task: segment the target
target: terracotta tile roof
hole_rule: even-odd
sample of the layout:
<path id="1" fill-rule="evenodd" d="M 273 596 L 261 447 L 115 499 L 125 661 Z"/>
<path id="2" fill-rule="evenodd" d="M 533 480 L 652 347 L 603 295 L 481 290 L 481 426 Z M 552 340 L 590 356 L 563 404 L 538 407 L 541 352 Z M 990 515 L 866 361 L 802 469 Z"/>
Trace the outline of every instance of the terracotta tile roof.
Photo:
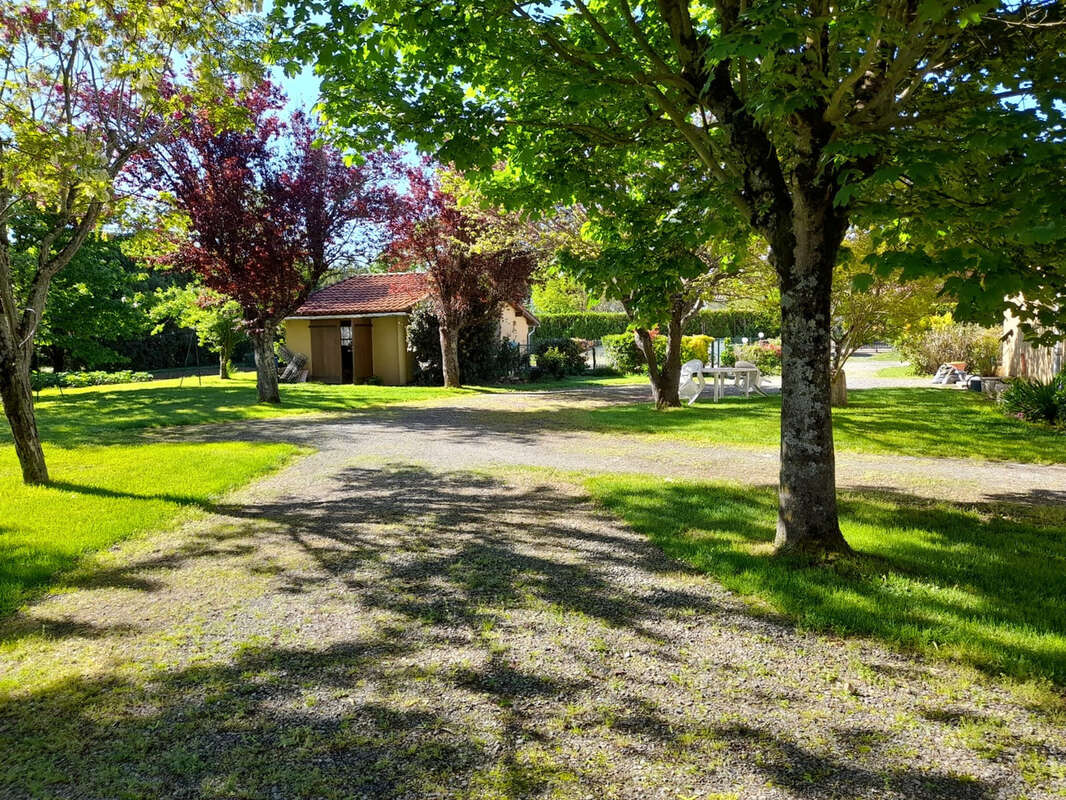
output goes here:
<path id="1" fill-rule="evenodd" d="M 392 313 L 406 312 L 429 294 L 424 273 L 383 273 L 355 275 L 311 294 L 293 316 L 329 316 Z"/>

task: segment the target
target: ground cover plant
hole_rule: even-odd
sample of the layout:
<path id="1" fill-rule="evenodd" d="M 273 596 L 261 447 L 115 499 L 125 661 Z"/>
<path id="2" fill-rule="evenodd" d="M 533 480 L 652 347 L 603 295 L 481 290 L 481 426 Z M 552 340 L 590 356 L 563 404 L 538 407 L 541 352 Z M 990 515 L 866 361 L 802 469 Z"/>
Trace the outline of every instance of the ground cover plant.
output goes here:
<path id="1" fill-rule="evenodd" d="M 1032 427 L 1020 420 L 1004 416 L 994 403 L 978 393 L 931 388 L 864 389 L 852 392 L 849 407 L 834 410 L 833 423 L 837 451 L 949 458 L 967 458 L 1035 463 L 1066 463 L 1066 432 Z M 719 403 L 702 402 L 690 407 L 663 413 L 646 404 L 568 411 L 557 415 L 557 423 L 610 433 L 636 433 L 697 443 L 717 443 L 741 447 L 777 447 L 779 442 L 779 397 L 762 398 L 725 398 Z"/>
<path id="2" fill-rule="evenodd" d="M 999 503 L 965 508 L 901 495 L 842 492 L 840 509 L 843 531 L 858 555 L 817 566 L 773 556 L 775 492 L 769 487 L 664 480 L 659 476 L 605 476 L 589 478 L 584 483 L 594 498 L 675 557 L 715 577 L 727 587 L 812 629 L 873 636 L 905 649 L 966 662 L 987 671 L 1066 684 L 1066 509 L 1053 507 L 1030 508 Z"/>

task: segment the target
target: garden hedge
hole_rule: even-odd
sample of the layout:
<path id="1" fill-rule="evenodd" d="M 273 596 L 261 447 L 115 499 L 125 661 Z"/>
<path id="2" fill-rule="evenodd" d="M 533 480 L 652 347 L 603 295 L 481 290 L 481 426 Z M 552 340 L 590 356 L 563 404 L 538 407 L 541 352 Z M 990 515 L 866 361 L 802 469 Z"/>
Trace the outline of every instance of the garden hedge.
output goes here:
<path id="1" fill-rule="evenodd" d="M 780 319 L 778 314 L 714 309 L 701 311 L 690 319 L 684 333 L 711 336 L 717 338 L 757 338 L 760 332 L 766 337 L 777 337 L 780 333 Z M 540 325 L 535 334 L 535 338 L 554 339 L 568 338 L 601 339 L 607 335 L 624 333 L 629 325 L 627 315 L 619 312 L 580 312 L 582 313 L 539 314 Z"/>

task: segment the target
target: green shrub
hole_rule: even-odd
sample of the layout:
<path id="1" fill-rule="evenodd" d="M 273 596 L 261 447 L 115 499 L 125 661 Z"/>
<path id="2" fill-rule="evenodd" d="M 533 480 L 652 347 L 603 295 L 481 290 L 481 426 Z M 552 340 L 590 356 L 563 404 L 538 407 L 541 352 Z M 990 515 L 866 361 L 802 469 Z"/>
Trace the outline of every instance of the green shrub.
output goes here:
<path id="1" fill-rule="evenodd" d="M 646 364 L 643 354 L 638 347 L 632 332 L 603 336 L 601 340 L 608 358 L 616 370 L 624 374 L 647 372 Z M 656 354 L 659 358 L 659 349 L 665 356 L 665 337 L 657 336 L 653 338 L 653 345 L 656 349 Z"/>
<path id="2" fill-rule="evenodd" d="M 643 354 L 637 345 L 633 333 L 629 332 L 624 334 L 605 336 L 601 340 L 608 356 L 617 371 L 628 374 L 647 372 L 647 365 Z M 699 335 L 697 336 L 683 336 L 681 344 L 681 363 L 696 359 L 705 363 L 709 360 L 710 347 L 715 337 Z M 652 340 L 657 362 L 661 365 L 666 358 L 667 336 L 655 333 Z"/>
<path id="3" fill-rule="evenodd" d="M 969 372 L 982 375 L 993 375 L 1001 357 L 1001 342 L 998 330 L 975 325 L 955 323 L 949 315 L 924 317 L 907 329 L 896 342 L 896 348 L 913 367 L 918 374 L 933 374 L 943 363 L 964 362 Z"/>
<path id="4" fill-rule="evenodd" d="M 684 333 L 719 338 L 757 338 L 760 332 L 766 336 L 776 336 L 780 334 L 780 319 L 779 314 L 739 311 L 724 309 L 702 310 L 686 322 Z M 563 338 L 602 339 L 606 336 L 624 334 L 631 322 L 623 312 L 582 312 L 561 314 L 543 314 L 539 316 L 540 326 L 537 330 L 537 335 L 546 339 Z"/>
<path id="5" fill-rule="evenodd" d="M 563 356 L 563 375 L 581 374 L 586 370 L 587 365 L 583 346 L 581 342 L 570 338 L 548 339 L 538 337 L 533 344 L 533 354 L 537 359 L 537 364 L 542 367 L 540 360 L 549 350 L 556 350 Z"/>
<path id="6" fill-rule="evenodd" d="M 74 388 L 103 385 L 113 385 L 153 381 L 153 377 L 150 373 L 127 370 L 112 372 L 99 371 L 81 372 L 36 372 L 31 375 L 31 385 L 34 391 L 50 387 Z"/>
<path id="7" fill-rule="evenodd" d="M 539 375 L 559 379 L 563 377 L 567 374 L 568 362 L 568 355 L 557 347 L 552 346 L 547 348 L 542 352 L 537 355 L 537 367 Z"/>
<path id="8" fill-rule="evenodd" d="M 1010 382 L 999 397 L 1004 411 L 1028 422 L 1042 422 L 1052 424 L 1066 424 L 1066 371 L 1046 383 L 1037 380 L 1017 379 Z"/>
<path id="9" fill-rule="evenodd" d="M 715 338 L 710 336 L 702 335 L 695 335 L 691 336 L 683 336 L 681 347 L 681 359 L 682 363 L 692 360 L 698 360 L 705 363 L 709 360 L 709 354 L 711 345 Z"/>

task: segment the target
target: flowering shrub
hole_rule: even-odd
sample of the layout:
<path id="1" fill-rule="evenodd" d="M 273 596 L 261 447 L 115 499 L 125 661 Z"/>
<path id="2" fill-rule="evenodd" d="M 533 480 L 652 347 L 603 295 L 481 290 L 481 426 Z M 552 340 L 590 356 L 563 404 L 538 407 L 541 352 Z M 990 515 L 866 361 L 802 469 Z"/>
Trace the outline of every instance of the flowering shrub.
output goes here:
<path id="1" fill-rule="evenodd" d="M 732 366 L 738 361 L 745 361 L 755 364 L 761 373 L 765 375 L 774 375 L 780 373 L 782 364 L 782 349 L 779 340 L 762 340 L 745 345 L 737 345 L 723 350 L 721 360 L 722 364 L 726 366 Z"/>

